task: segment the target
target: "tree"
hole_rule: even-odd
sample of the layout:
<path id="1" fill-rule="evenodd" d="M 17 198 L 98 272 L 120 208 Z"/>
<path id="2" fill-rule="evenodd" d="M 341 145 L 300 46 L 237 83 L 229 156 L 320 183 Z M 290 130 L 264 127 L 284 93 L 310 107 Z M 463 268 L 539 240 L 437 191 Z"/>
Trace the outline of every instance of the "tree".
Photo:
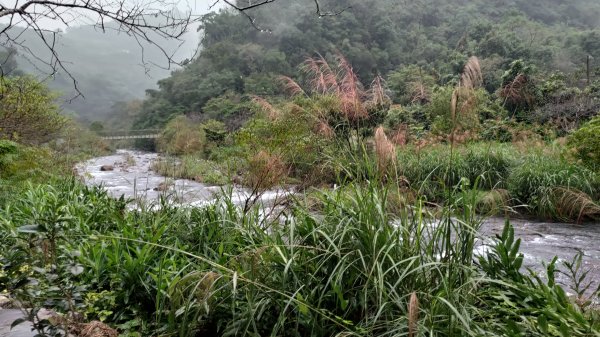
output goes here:
<path id="1" fill-rule="evenodd" d="M 60 115 L 58 107 L 54 104 L 55 96 L 42 84 L 30 77 L 16 77 L 14 78 L 5 78 L 0 83 L 0 139 L 6 139 L 28 144 L 40 144 L 48 141 L 59 132 L 66 122 L 66 118 Z"/>

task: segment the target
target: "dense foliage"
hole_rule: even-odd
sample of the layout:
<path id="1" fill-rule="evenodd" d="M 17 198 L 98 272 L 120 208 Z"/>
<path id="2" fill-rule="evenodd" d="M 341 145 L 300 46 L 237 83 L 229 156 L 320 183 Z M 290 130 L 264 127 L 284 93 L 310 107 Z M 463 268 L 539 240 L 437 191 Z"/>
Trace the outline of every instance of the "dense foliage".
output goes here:
<path id="1" fill-rule="evenodd" d="M 0 133 L 0 139 L 6 139 L 15 140 L 29 144 L 42 144 L 54 138 L 66 123 L 67 119 L 60 115 L 58 108 L 54 103 L 56 96 L 48 90 L 45 86 L 34 79 L 29 77 L 17 77 L 13 78 L 3 78 L 0 84 Z"/>
<path id="2" fill-rule="evenodd" d="M 7 289 L 24 304 L 38 332 L 60 336 L 60 331 L 36 317 L 41 307 L 51 305 L 58 313 L 79 312 L 54 318 L 60 328 L 71 330 L 83 321 L 98 319 L 111 324 L 127 336 L 169 335 L 192 336 L 255 336 L 259 335 L 308 336 L 352 335 L 361 336 L 423 336 L 427 335 L 494 336 L 520 335 L 525 330 L 529 336 L 594 336 L 598 334 L 597 313 L 587 304 L 585 275 L 576 260 L 559 265 L 556 259 L 548 265 L 544 278 L 522 270 L 523 255 L 518 252 L 520 243 L 509 224 L 481 257 L 475 253 L 477 221 L 469 206 L 455 218 L 445 213 L 433 224 L 417 215 L 425 210 L 417 203 L 394 216 L 390 213 L 388 190 L 377 185 L 355 186 L 317 195 L 320 216 L 302 204 L 287 210 L 283 218 L 265 219 L 259 209 L 243 212 L 228 198 L 201 208 L 171 208 L 165 202 L 157 212 L 144 209 L 126 211 L 127 202 L 111 198 L 100 188 L 87 188 L 73 182 L 61 182 L 56 186 L 31 187 L 29 191 L 4 206 L 0 215 L 0 234 L 4 243 L 0 248 L 0 260 L 4 261 L 0 276 L 0 290 Z M 573 290 L 582 296 L 573 303 L 554 279 L 559 267 L 571 271 L 582 287 Z"/>
<path id="3" fill-rule="evenodd" d="M 323 7 L 333 10 L 347 9 L 342 13 L 332 17 L 320 18 L 314 14 L 312 1 L 305 0 L 292 3 L 280 1 L 249 12 L 258 26 L 268 32 L 260 31 L 251 26 L 245 17 L 229 10 L 204 16 L 202 27 L 202 50 L 199 56 L 182 69 L 174 72 L 170 78 L 159 81 L 159 90 L 150 90 L 135 128 L 163 125 L 175 114 L 207 114 L 211 100 L 238 101 L 247 94 L 268 97 L 283 94 L 283 86 L 277 80 L 278 75 L 287 75 L 297 79 L 303 76 L 295 69 L 307 59 L 319 53 L 329 60 L 340 53 L 346 57 L 363 83 L 369 83 L 379 74 L 388 81 L 394 102 L 402 104 L 427 103 L 435 86 L 455 83 L 469 56 L 479 56 L 484 77 L 483 87 L 491 94 L 504 87 L 498 96 L 511 115 L 524 119 L 534 118 L 540 121 L 571 119 L 576 115 L 586 118 L 584 111 L 598 109 L 598 104 L 590 101 L 585 94 L 569 88 L 581 86 L 581 79 L 585 77 L 586 55 L 600 56 L 598 21 L 600 6 L 596 1 L 577 1 L 570 4 L 549 0 L 533 5 L 523 0 L 506 2 L 484 1 L 452 1 L 430 0 L 400 3 L 393 1 L 325 1 Z M 596 73 L 595 61 L 591 62 L 593 78 Z M 555 111 L 548 110 L 551 102 Z"/>
<path id="4" fill-rule="evenodd" d="M 580 160 L 586 165 L 594 169 L 599 170 L 600 168 L 600 116 L 596 116 L 592 120 L 570 135 L 568 144 L 572 147 L 576 158 Z"/>
<path id="5" fill-rule="evenodd" d="M 399 3 L 392 0 L 319 1 L 325 10 L 345 9 L 338 15 L 322 18 L 315 16 L 313 0 L 278 1 L 248 12 L 258 30 L 240 13 L 225 10 L 202 18 L 202 50 L 198 57 L 147 92 L 147 99 L 114 105 L 115 115 L 105 125 L 133 122 L 135 128 L 162 127 L 158 140 L 145 142 L 163 153 L 151 168 L 165 176 L 218 185 L 234 184 L 246 186 L 249 196 L 232 195 L 225 186 L 218 198 L 199 207 L 180 205 L 167 177 L 156 189 L 164 194 L 156 203 L 112 198 L 103 187 L 89 187 L 64 175 L 73 167 L 73 159 L 91 155 L 107 147 L 96 135 L 106 127 L 100 121 L 83 130 L 74 124 L 57 125 L 51 137 L 46 131 L 57 114 L 48 90 L 25 77 L 3 78 L 5 90 L 17 82 L 31 85 L 30 95 L 0 97 L 4 115 L 16 105 L 31 122 L 20 125 L 21 131 L 0 132 L 0 289 L 18 301 L 40 336 L 77 335 L 95 325 L 109 336 L 405 336 L 600 336 L 596 280 L 588 280 L 581 253 L 571 261 L 552 260 L 535 272 L 524 268 L 520 245 L 509 222 L 494 240 L 479 241 L 480 216 L 517 214 L 576 223 L 600 218 L 600 183 L 598 135 L 600 88 L 595 68 L 583 82 L 586 56 L 600 53 L 597 30 L 600 4 L 591 0 L 568 3 L 546 0 L 542 7 L 524 0 L 504 1 L 425 0 Z M 297 194 L 262 206 L 261 197 L 292 184 Z M 38 316 L 44 307 L 57 312 L 48 321 Z M 558 285 L 556 275 L 561 272 L 570 284 Z M 36 133 L 49 137 L 28 142 Z"/>

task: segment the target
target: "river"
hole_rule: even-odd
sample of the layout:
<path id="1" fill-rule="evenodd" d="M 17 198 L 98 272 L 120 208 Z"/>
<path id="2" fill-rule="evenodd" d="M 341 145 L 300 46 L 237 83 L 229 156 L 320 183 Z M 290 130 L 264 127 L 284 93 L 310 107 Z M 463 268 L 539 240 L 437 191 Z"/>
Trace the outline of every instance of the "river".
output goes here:
<path id="1" fill-rule="evenodd" d="M 115 197 L 122 196 L 140 198 L 150 202 L 155 201 L 162 195 L 171 195 L 180 203 L 193 206 L 199 206 L 211 201 L 223 189 L 188 180 L 172 180 L 153 172 L 151 168 L 152 162 L 158 158 L 158 154 L 119 150 L 115 155 L 95 158 L 79 165 L 78 170 L 88 184 L 102 185 Z M 549 262 L 556 256 L 562 261 L 570 261 L 579 251 L 584 254 L 583 264 L 585 269 L 589 270 L 589 280 L 600 280 L 600 224 L 588 224 L 580 225 L 561 223 L 551 223 L 514 219 L 510 221 L 515 226 L 515 235 L 522 240 L 521 251 L 525 256 L 524 265 L 541 272 L 543 262 Z M 485 252 L 485 243 L 502 231 L 505 220 L 501 218 L 490 218 L 485 220 L 480 230 L 479 251 Z M 264 203 L 272 203 L 280 196 L 290 192 L 279 190 L 266 193 L 260 201 Z M 248 196 L 249 192 L 242 188 L 236 187 L 231 190 L 235 202 L 242 203 Z M 115 168 L 111 171 L 100 171 L 102 165 L 110 165 Z M 558 279 L 567 284 L 567 279 L 562 275 L 557 275 Z M 159 188 L 169 181 L 169 188 L 165 191 Z"/>

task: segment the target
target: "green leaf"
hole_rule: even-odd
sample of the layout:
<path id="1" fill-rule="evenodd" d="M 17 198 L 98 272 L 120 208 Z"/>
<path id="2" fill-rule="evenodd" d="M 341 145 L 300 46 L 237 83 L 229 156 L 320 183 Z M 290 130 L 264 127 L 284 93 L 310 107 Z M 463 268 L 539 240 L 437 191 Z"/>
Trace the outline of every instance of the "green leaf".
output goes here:
<path id="1" fill-rule="evenodd" d="M 545 315 L 544 314 L 540 314 L 540 315 L 538 318 L 538 326 L 541 332 L 545 334 L 548 334 L 548 323 Z"/>
<path id="2" fill-rule="evenodd" d="M 18 325 L 26 321 L 24 318 L 19 318 L 12 322 L 11 326 L 10 327 L 11 330 Z"/>
<path id="3" fill-rule="evenodd" d="M 561 322 L 560 328 L 560 332 L 563 337 L 569 337 L 572 335 L 569 333 L 569 329 L 567 325 L 563 322 Z"/>
<path id="4" fill-rule="evenodd" d="M 80 275 L 84 270 L 83 266 L 79 265 L 71 265 L 69 269 L 70 273 L 75 276 Z"/>
<path id="5" fill-rule="evenodd" d="M 298 303 L 298 307 L 301 314 L 308 315 L 309 311 L 307 306 L 305 304 L 305 300 L 301 294 L 299 292 L 296 297 L 297 297 Z"/>

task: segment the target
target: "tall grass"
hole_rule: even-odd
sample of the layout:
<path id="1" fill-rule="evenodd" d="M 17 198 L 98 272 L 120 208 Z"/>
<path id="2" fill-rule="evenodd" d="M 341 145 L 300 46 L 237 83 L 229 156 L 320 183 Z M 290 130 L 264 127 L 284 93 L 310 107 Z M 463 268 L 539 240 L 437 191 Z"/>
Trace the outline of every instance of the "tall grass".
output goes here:
<path id="1" fill-rule="evenodd" d="M 152 169 L 158 173 L 167 177 L 187 179 L 211 185 L 224 185 L 230 182 L 231 170 L 226 164 L 218 164 L 212 161 L 206 160 L 195 155 L 186 155 L 177 159 L 170 157 L 160 159 L 154 162 Z"/>
<path id="2" fill-rule="evenodd" d="M 597 218 L 600 214 L 598 205 L 600 186 L 600 177 L 595 173 L 579 165 L 568 162 L 558 154 L 545 152 L 534 149 L 521 150 L 512 145 L 504 145 L 490 143 L 457 147 L 452 154 L 447 145 L 440 145 L 419 150 L 404 148 L 398 152 L 398 175 L 404 178 L 412 188 L 431 201 L 445 201 L 448 191 L 463 185 L 475 190 L 480 195 L 481 209 L 504 209 L 495 205 L 510 206 L 515 210 L 541 218 L 564 221 L 578 221 Z"/>
<path id="3" fill-rule="evenodd" d="M 594 201 L 600 197 L 600 181 L 598 176 L 593 172 L 583 167 L 568 163 L 559 159 L 542 156 L 531 157 L 513 170 L 508 181 L 508 189 L 513 197 L 528 208 L 531 212 L 546 218 L 565 220 L 577 220 L 587 216 L 596 216 L 600 214 Z"/>
<path id="4" fill-rule="evenodd" d="M 509 225 L 488 254 L 480 259 L 475 254 L 478 220 L 472 195 L 458 190 L 457 201 L 449 202 L 437 221 L 423 219 L 423 203 L 418 201 L 394 214 L 387 212 L 390 189 L 374 182 L 355 184 L 333 191 L 316 193 L 320 207 L 317 213 L 300 199 L 280 217 L 265 220 L 259 207 L 244 213 L 226 197 L 204 208 L 173 208 L 165 203 L 160 209 L 125 211 L 124 201 L 112 200 L 100 189 L 91 189 L 72 183 L 56 187 L 33 187 L 24 197 L 6 205 L 0 217 L 1 233 L 12 245 L 0 249 L 2 259 L 13 263 L 4 265 L 11 278 L 0 278 L 23 303 L 40 305 L 59 293 L 51 291 L 52 279 L 39 277 L 44 266 L 44 246 L 30 243 L 49 240 L 48 231 L 18 230 L 35 221 L 50 227 L 62 218 L 59 235 L 54 238 L 61 256 L 76 249 L 80 253 L 73 262 L 81 266 L 85 272 L 60 277 L 79 289 L 80 295 L 72 297 L 72 308 L 85 312 L 87 320 L 105 316 L 105 320 L 123 333 L 170 336 L 426 336 L 492 336 L 511 335 L 520 329 L 532 336 L 547 336 L 546 331 L 561 331 L 572 336 L 598 335 L 598 325 L 569 301 L 559 287 L 521 271 L 517 243 Z M 37 279 L 39 284 L 24 287 L 14 280 Z M 55 309 L 60 312 L 72 310 L 56 304 Z M 37 297 L 28 297 L 30 289 L 37 291 Z M 33 268 L 13 267 L 14 262 Z M 462 204 L 461 210 L 453 209 L 454 204 Z"/>

